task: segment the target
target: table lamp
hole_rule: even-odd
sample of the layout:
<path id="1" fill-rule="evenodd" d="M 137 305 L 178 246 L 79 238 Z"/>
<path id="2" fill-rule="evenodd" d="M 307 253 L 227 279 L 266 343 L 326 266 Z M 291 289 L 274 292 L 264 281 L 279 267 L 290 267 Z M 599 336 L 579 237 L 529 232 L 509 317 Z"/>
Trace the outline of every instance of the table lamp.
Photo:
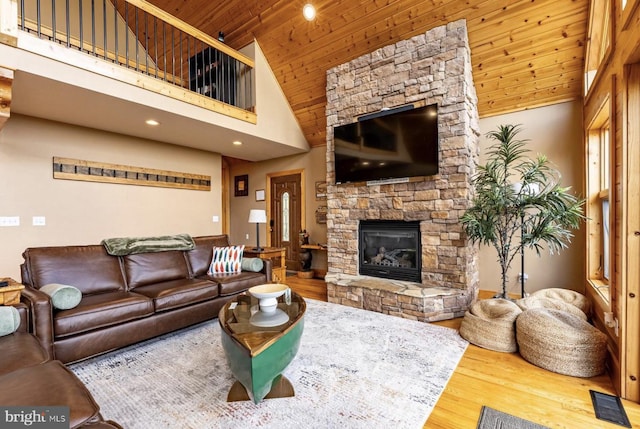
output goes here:
<path id="1" fill-rule="evenodd" d="M 267 222 L 266 215 L 266 211 L 259 209 L 251 209 L 249 216 L 249 223 L 256 223 L 256 238 L 257 242 L 255 250 L 260 251 L 265 250 L 260 247 L 259 240 L 259 224 L 264 224 Z"/>

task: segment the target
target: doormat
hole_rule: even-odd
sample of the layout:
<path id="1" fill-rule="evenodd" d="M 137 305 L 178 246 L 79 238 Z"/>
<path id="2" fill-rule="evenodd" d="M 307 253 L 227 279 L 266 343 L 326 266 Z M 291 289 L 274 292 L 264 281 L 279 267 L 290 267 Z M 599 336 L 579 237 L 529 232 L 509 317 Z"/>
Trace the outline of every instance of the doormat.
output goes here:
<path id="1" fill-rule="evenodd" d="M 632 426 L 627 416 L 620 398 L 616 396 L 590 390 L 591 397 L 595 413 L 598 419 L 606 421 L 626 427 L 631 428 Z"/>
<path id="2" fill-rule="evenodd" d="M 486 406 L 483 406 L 481 410 L 480 417 L 476 429 L 549 429 L 549 428 L 499 411 Z"/>

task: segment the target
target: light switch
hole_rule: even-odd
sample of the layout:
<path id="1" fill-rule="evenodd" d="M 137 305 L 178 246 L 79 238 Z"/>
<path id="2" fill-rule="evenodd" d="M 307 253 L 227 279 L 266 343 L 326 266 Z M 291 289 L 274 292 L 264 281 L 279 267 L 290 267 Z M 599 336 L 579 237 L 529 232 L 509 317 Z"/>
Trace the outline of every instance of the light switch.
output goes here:
<path id="1" fill-rule="evenodd" d="M 19 226 L 20 224 L 20 220 L 19 216 L 10 216 L 6 217 L 0 217 L 0 227 L 5 226 Z"/>
<path id="2" fill-rule="evenodd" d="M 212 217 L 212 222 L 216 223 L 219 222 L 219 216 L 215 215 L 213 216 Z"/>
<path id="3" fill-rule="evenodd" d="M 33 216 L 32 219 L 32 225 L 35 226 L 45 226 L 46 224 L 46 218 L 43 216 Z"/>

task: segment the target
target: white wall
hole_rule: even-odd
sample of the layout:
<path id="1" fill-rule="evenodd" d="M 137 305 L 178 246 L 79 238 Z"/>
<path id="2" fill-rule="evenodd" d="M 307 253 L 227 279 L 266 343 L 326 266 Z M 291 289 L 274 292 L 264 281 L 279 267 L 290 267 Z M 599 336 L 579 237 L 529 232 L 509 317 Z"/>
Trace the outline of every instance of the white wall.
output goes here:
<path id="1" fill-rule="evenodd" d="M 492 141 L 483 136 L 488 132 L 496 130 L 498 125 L 521 124 L 523 129 L 518 138 L 531 140 L 528 147 L 532 151 L 530 155 L 544 154 L 558 168 L 562 175 L 561 185 L 570 186 L 577 195 L 584 196 L 584 142 L 582 128 L 582 110 L 580 102 L 568 102 L 545 107 L 481 119 L 480 128 L 483 135 L 480 145 L 481 153 L 480 164 L 486 163 L 486 152 Z M 551 256 L 546 250 L 539 259 L 534 250 L 525 251 L 525 272 L 529 277 L 524 289 L 529 293 L 542 288 L 557 287 L 583 291 L 583 281 L 585 266 L 585 226 L 575 232 L 575 236 L 569 248 L 558 254 Z M 495 249 L 481 245 L 479 263 L 480 279 L 479 288 L 485 290 L 497 290 L 501 288 L 499 266 Z M 509 292 L 519 293 L 521 287 L 517 277 L 521 269 L 519 255 L 512 264 L 507 285 Z"/>
<path id="2" fill-rule="evenodd" d="M 0 227 L 0 277 L 8 276 L 20 280 L 19 266 L 22 261 L 21 253 L 28 246 L 84 244 L 98 244 L 104 237 L 141 236 L 186 233 L 193 235 L 216 234 L 221 232 L 221 223 L 212 223 L 212 215 L 221 216 L 221 157 L 217 154 L 120 135 L 12 114 L 0 135 L 0 216 L 20 216 L 20 227 Z M 211 191 L 202 191 L 75 181 L 53 179 L 52 160 L 53 156 L 212 176 Z M 32 226 L 32 216 L 46 216 L 46 226 Z"/>

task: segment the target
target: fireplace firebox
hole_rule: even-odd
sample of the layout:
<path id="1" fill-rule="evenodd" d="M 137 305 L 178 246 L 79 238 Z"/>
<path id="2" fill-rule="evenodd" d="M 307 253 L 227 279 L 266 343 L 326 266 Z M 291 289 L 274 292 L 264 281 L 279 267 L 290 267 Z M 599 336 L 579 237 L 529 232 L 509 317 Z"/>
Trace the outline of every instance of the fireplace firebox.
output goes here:
<path id="1" fill-rule="evenodd" d="M 359 223 L 358 235 L 359 239 L 359 274 L 364 275 L 415 282 L 421 283 L 421 257 L 420 222 L 389 221 L 379 220 L 364 220 Z"/>

